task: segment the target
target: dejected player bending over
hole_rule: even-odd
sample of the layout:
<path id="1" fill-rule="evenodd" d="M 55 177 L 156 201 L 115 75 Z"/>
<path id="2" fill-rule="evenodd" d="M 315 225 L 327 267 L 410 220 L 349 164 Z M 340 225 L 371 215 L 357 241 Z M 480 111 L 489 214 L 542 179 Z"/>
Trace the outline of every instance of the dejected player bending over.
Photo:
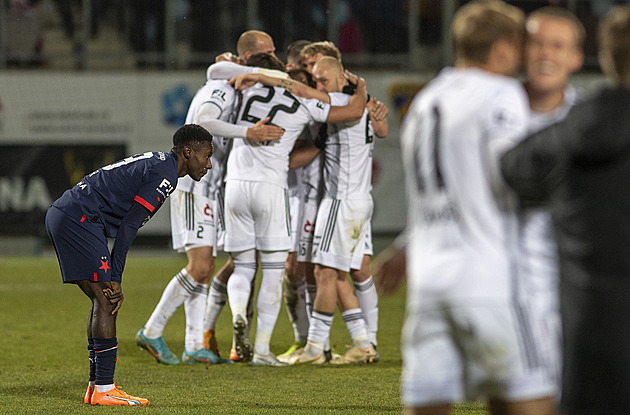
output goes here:
<path id="1" fill-rule="evenodd" d="M 46 229 L 53 243 L 59 262 L 64 283 L 75 283 L 91 299 L 92 305 L 87 330 L 90 370 L 89 383 L 84 402 L 94 405 L 147 405 L 149 400 L 128 395 L 113 383 L 117 355 L 116 318 L 124 298 L 121 287 L 122 275 L 128 250 L 140 227 L 154 215 L 174 189 L 178 178 L 187 175 L 198 181 L 212 167 L 210 159 L 213 153 L 212 135 L 202 127 L 195 125 L 185 125 L 174 133 L 172 152 L 149 152 L 129 157 L 89 174 L 52 204 L 46 215 Z M 114 238 L 114 243 L 110 254 L 107 238 Z"/>

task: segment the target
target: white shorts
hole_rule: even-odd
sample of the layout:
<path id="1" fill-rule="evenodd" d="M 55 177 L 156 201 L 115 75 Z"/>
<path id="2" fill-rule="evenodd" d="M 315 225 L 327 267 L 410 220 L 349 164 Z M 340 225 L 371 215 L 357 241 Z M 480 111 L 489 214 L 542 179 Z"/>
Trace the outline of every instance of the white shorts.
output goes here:
<path id="1" fill-rule="evenodd" d="M 312 257 L 313 235 L 314 237 L 315 224 L 319 204 L 315 201 L 309 201 L 302 204 L 301 214 L 300 216 L 298 234 L 298 242 L 299 244 L 297 252 L 297 261 L 310 263 Z"/>
<path id="2" fill-rule="evenodd" d="M 373 203 L 372 199 L 362 200 L 345 200 L 323 199 L 320 204 L 316 220 L 311 262 L 333 268 L 342 271 L 350 271 L 352 256 L 357 247 L 363 252 L 364 239 L 367 234 L 366 229 L 371 219 L 373 208 Z"/>
<path id="3" fill-rule="evenodd" d="M 215 205 L 215 201 L 209 198 L 176 189 L 170 197 L 170 207 L 173 248 L 181 252 L 200 247 L 214 247 L 216 244 L 216 233 L 214 219 Z"/>
<path id="4" fill-rule="evenodd" d="M 290 219 L 291 225 L 291 234 L 292 248 L 289 250 L 292 252 L 298 252 L 299 234 L 298 232 L 301 213 L 303 203 L 301 202 L 301 198 L 298 194 L 298 196 L 290 196 L 289 199 Z"/>
<path id="5" fill-rule="evenodd" d="M 226 232 L 224 248 L 226 252 L 237 252 L 252 249 L 271 251 L 289 250 L 291 246 L 291 227 L 290 223 L 287 190 L 277 185 L 265 182 L 231 180 L 226 183 L 225 206 L 225 218 Z"/>
<path id="6" fill-rule="evenodd" d="M 354 251 L 352 256 L 350 268 L 356 270 L 360 270 L 365 255 L 372 256 L 373 254 L 372 234 L 371 225 L 371 221 L 368 221 L 367 225 L 364 229 L 364 235 L 361 236 L 362 243 L 360 243 Z"/>
<path id="7" fill-rule="evenodd" d="M 505 303 L 501 304 L 467 305 L 464 298 L 450 303 L 443 301 L 429 303 L 410 291 L 407 297 L 406 321 L 403 327 L 402 344 L 403 362 L 401 391 L 403 404 L 409 407 L 420 407 L 440 403 L 447 403 L 469 400 L 494 398 L 510 402 L 529 400 L 555 396 L 557 390 L 551 369 L 545 366 L 543 345 L 539 344 L 540 334 L 530 312 Z"/>

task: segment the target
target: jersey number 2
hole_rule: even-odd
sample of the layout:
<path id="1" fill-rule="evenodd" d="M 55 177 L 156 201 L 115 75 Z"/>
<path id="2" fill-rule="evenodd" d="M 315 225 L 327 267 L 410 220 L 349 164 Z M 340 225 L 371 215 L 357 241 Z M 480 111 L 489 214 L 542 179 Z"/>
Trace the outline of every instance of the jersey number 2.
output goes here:
<path id="1" fill-rule="evenodd" d="M 250 113 L 252 106 L 255 102 L 268 103 L 271 101 L 275 94 L 275 89 L 272 87 L 266 87 L 268 90 L 268 94 L 264 96 L 255 95 L 250 98 L 245 105 L 241 119 L 253 123 L 260 121 L 260 118 L 252 115 Z M 285 90 L 283 95 L 290 99 L 291 106 L 279 104 L 273 106 L 265 118 L 270 117 L 269 125 L 273 123 L 273 119 L 276 114 L 281 111 L 290 114 L 294 113 L 298 110 L 300 103 L 292 94 Z"/>

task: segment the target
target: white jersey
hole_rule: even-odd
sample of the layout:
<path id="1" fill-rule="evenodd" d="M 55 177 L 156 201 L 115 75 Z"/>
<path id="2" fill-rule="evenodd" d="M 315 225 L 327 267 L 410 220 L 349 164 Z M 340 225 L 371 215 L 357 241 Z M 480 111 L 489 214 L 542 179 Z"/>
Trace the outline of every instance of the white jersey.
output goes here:
<path id="1" fill-rule="evenodd" d="M 358 120 L 353 122 L 333 123 L 328 123 L 328 136 L 324 153 L 324 169 L 325 197 L 335 199 L 348 200 L 371 199 L 372 155 L 374 144 L 374 133 L 366 108 L 362 117 Z M 340 93 L 330 93 L 331 104 L 338 106 L 346 105 L 350 99 L 351 95 Z"/>
<path id="2" fill-rule="evenodd" d="M 478 68 L 446 68 L 417 95 L 412 103 L 402 128 L 401 144 L 408 195 L 409 251 L 410 290 L 423 301 L 457 300 L 463 298 L 473 303 L 480 301 L 486 304 L 496 301 L 504 303 L 512 297 L 514 288 L 509 246 L 517 236 L 507 231 L 516 227 L 515 213 L 501 209 L 501 201 L 491 183 L 492 170 L 497 167 L 501 151 L 510 148 L 526 134 L 528 113 L 527 99 L 523 87 L 516 80 L 484 71 Z"/>
<path id="3" fill-rule="evenodd" d="M 226 180 L 261 181 L 275 184 L 287 189 L 287 176 L 289 168 L 289 154 L 299 136 L 308 124 L 314 122 L 325 122 L 328 116 L 330 105 L 317 100 L 310 100 L 295 97 L 283 88 L 275 87 L 268 87 L 258 84 L 243 91 L 235 124 L 250 126 L 262 119 L 270 117 L 269 123 L 284 128 L 284 133 L 280 139 L 264 142 L 258 142 L 246 139 L 240 140 L 234 143 L 228 161 L 228 169 Z"/>
<path id="4" fill-rule="evenodd" d="M 213 144 L 212 168 L 198 183 L 192 179 L 187 175 L 178 179 L 177 189 L 191 193 L 201 195 L 214 200 L 216 192 L 221 186 L 225 170 L 226 159 L 230 144 L 231 139 L 224 139 L 220 137 L 214 137 Z M 195 118 L 202 105 L 208 103 L 215 105 L 220 109 L 221 113 L 219 120 L 223 121 L 230 122 L 233 116 L 233 108 L 235 100 L 235 91 L 226 81 L 218 80 L 209 80 L 198 90 L 191 103 L 186 118 L 186 124 L 194 123 Z"/>

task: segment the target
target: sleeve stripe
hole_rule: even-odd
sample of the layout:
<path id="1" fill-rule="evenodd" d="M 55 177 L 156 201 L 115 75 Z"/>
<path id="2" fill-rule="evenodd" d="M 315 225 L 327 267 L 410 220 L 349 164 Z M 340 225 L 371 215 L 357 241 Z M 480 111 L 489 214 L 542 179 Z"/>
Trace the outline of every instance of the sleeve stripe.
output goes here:
<path id="1" fill-rule="evenodd" d="M 137 194 L 134 199 L 137 202 L 147 209 L 151 212 L 155 211 L 155 207 L 148 202 L 139 196 Z"/>

